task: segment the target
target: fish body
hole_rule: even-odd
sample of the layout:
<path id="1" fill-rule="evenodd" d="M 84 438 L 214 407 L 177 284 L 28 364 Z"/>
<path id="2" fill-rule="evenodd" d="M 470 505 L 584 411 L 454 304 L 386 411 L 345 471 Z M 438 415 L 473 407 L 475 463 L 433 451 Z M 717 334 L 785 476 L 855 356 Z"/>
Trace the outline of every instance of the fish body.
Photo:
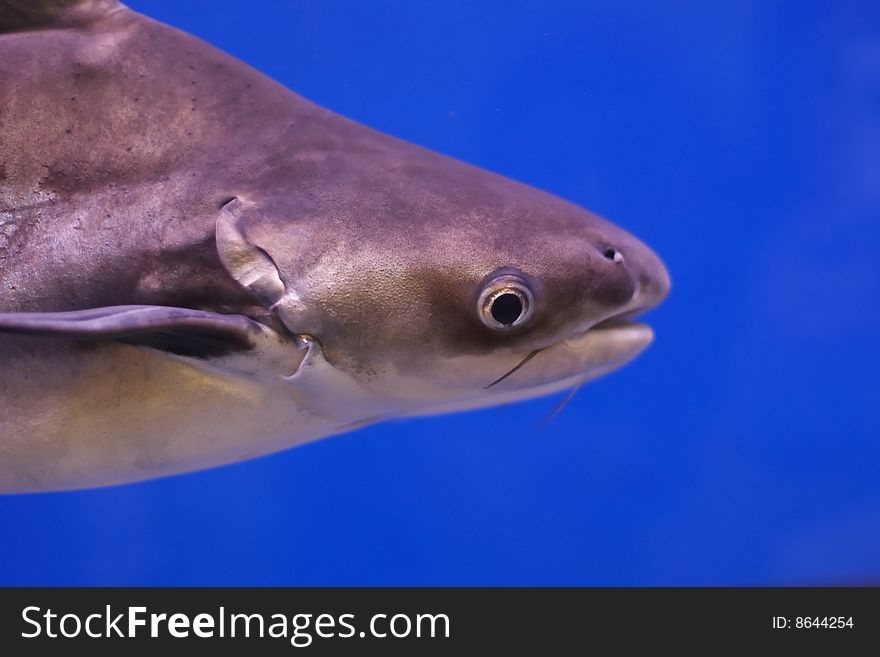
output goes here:
<path id="1" fill-rule="evenodd" d="M 651 340 L 651 330 L 628 319 L 662 300 L 669 286 L 663 264 L 644 244 L 614 225 L 556 197 L 367 128 L 317 106 L 200 40 L 105 0 L 0 0 L 0 492 L 68 489 L 127 482 L 218 465 L 260 455 L 392 417 L 449 412 L 496 404 L 572 388 L 631 360 Z"/>

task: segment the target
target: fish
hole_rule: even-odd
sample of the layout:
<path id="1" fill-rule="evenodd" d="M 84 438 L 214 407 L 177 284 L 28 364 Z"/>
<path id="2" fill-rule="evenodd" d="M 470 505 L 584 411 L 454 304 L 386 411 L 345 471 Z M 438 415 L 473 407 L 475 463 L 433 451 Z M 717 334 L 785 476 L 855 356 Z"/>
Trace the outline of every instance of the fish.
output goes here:
<path id="1" fill-rule="evenodd" d="M 71 490 L 133 482 L 241 461 L 382 421 L 484 408 L 572 389 L 628 363 L 652 341 L 652 330 L 634 318 L 662 302 L 671 286 L 665 265 L 649 247 L 617 225 L 559 197 L 376 131 L 316 105 L 205 42 L 108 0 L 0 0 L 0 493 Z"/>

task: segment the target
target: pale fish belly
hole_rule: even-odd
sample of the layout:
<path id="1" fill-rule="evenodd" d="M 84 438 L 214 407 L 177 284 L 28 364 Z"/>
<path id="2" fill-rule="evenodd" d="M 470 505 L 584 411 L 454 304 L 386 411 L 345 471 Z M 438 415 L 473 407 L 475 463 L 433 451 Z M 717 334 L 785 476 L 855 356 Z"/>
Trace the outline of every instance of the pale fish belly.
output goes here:
<path id="1" fill-rule="evenodd" d="M 347 429 L 345 422 L 320 418 L 300 408 L 283 383 L 273 386 L 227 374 L 212 372 L 152 350 L 112 343 L 81 343 L 43 338 L 4 336 L 0 345 L 0 412 L 0 492 L 26 492 L 90 487 L 140 480 L 242 460 L 295 445 Z"/>

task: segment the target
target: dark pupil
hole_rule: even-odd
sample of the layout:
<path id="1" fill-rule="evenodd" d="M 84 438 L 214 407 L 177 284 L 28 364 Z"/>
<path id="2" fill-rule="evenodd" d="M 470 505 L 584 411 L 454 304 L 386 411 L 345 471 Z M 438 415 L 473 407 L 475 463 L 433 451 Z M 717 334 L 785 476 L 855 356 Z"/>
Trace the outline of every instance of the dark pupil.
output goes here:
<path id="1" fill-rule="evenodd" d="M 516 295 L 512 293 L 505 293 L 498 296 L 493 302 L 491 308 L 491 315 L 498 323 L 507 326 L 514 324 L 523 312 L 523 305 L 521 299 Z"/>

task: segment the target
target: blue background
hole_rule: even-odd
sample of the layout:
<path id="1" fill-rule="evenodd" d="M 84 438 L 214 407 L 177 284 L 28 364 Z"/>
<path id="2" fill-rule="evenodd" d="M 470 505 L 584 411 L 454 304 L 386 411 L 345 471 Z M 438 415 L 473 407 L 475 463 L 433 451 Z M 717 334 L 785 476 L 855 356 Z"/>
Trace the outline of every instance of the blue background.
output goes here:
<path id="1" fill-rule="evenodd" d="M 247 463 L 153 482 L 88 492 L 0 497 L 0 584 L 610 584 L 822 584 L 880 582 L 880 347 L 880 10 L 877 2 L 691 2 L 603 0 L 577 1 L 131 1 L 130 5 L 225 49 L 312 100 L 377 128 L 559 194 L 611 218 L 644 239 L 665 258 L 673 277 L 673 295 L 650 317 L 658 339 L 636 363 L 585 388 L 547 428 L 533 428 L 558 402 L 550 398 L 476 413 L 385 424 Z"/>

